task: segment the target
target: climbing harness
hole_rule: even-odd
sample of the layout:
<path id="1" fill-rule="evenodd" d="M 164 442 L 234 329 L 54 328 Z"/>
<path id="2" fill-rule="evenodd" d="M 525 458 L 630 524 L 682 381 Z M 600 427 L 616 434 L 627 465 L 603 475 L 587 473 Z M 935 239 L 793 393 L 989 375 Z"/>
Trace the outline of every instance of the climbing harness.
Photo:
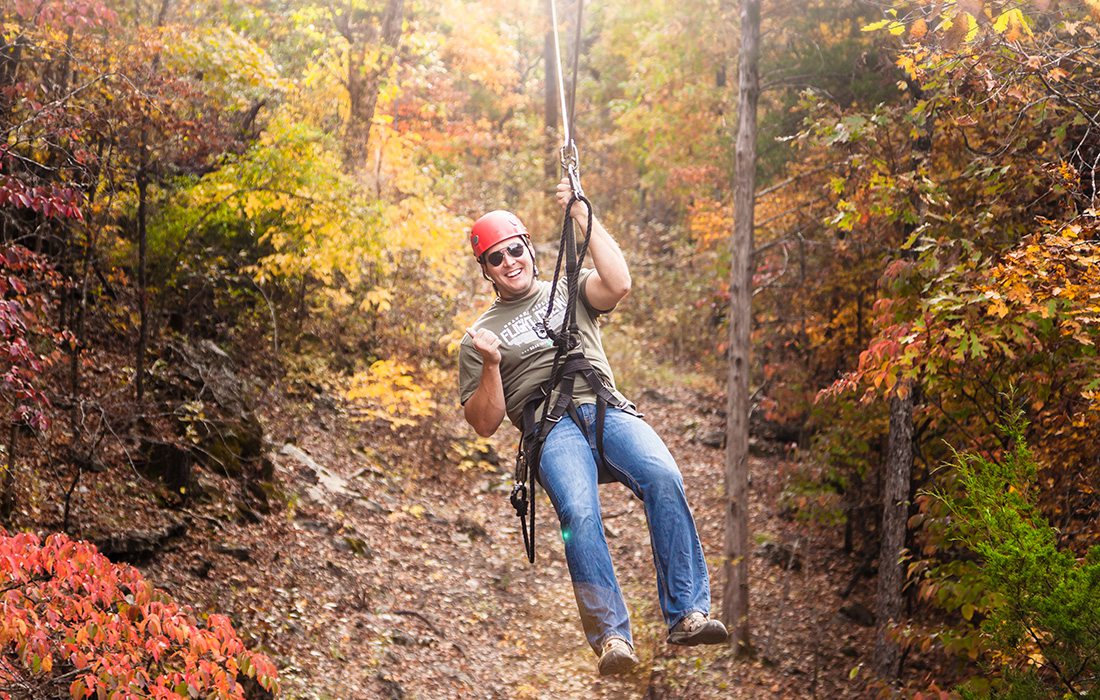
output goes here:
<path id="1" fill-rule="evenodd" d="M 594 219 L 593 208 L 580 187 L 578 152 L 573 137 L 572 105 L 575 98 L 583 0 L 578 0 L 578 8 L 571 94 L 568 109 L 561 69 L 561 59 L 557 33 L 557 14 L 554 0 L 550 0 L 555 54 L 558 66 L 558 87 L 564 134 L 560 157 L 563 173 L 568 176 L 572 192 L 565 211 L 558 254 L 546 312 L 540 328 L 557 349 L 549 377 L 524 404 L 521 424 L 522 436 L 517 456 L 511 502 L 521 520 L 524 545 L 528 560 L 535 562 L 535 493 L 543 445 L 552 428 L 567 414 L 588 438 L 588 432 L 573 403 L 573 395 L 577 377 L 583 378 L 597 397 L 595 426 L 597 451 L 601 466 L 604 462 L 603 429 L 607 407 L 628 408 L 630 404 L 614 396 L 583 353 L 579 326 L 576 319 L 576 306 L 579 294 L 579 273 L 590 243 Z M 587 224 L 583 241 L 577 245 L 571 210 L 578 201 L 587 206 Z M 563 269 L 566 288 L 565 306 L 560 326 L 556 329 L 550 326 Z"/>

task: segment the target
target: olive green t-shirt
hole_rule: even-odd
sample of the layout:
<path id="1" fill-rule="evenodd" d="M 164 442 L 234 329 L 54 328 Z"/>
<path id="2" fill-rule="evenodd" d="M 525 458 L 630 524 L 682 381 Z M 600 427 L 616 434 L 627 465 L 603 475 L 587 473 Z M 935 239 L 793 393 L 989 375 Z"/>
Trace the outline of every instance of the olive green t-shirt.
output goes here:
<path id="1" fill-rule="evenodd" d="M 500 369 L 508 417 L 516 427 L 520 427 L 524 403 L 551 374 L 556 347 L 545 335 L 542 325 L 550 297 L 551 283 L 537 279 L 532 292 L 523 298 L 509 301 L 498 299 L 473 325 L 473 330 L 488 329 L 500 338 L 501 365 Z M 585 292 L 585 285 L 593 270 L 584 268 L 579 275 L 579 302 L 576 315 L 585 356 L 615 396 L 625 402 L 625 398 L 615 389 L 613 374 L 603 349 L 599 327 L 596 318 L 600 312 L 592 308 Z M 479 387 L 483 363 L 481 355 L 474 349 L 471 338 L 466 334 L 461 343 L 459 357 L 460 400 L 463 405 Z M 567 290 L 564 280 L 559 283 L 550 328 L 560 329 L 566 304 Z M 583 379 L 577 378 L 574 389 L 574 404 L 596 403 L 596 395 Z"/>

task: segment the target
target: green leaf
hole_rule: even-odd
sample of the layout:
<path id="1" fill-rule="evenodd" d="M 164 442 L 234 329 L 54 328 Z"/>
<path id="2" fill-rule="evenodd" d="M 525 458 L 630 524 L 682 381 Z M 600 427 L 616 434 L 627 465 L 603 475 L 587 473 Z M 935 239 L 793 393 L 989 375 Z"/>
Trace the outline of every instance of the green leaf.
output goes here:
<path id="1" fill-rule="evenodd" d="M 981 342 L 977 334 L 971 331 L 970 336 L 970 352 L 972 357 L 977 358 L 981 358 L 986 357 L 987 354 L 985 346 Z"/>
<path id="2" fill-rule="evenodd" d="M 964 603 L 961 607 L 960 611 L 962 615 L 965 620 L 970 621 L 974 614 L 975 608 L 972 604 L 968 603 Z"/>

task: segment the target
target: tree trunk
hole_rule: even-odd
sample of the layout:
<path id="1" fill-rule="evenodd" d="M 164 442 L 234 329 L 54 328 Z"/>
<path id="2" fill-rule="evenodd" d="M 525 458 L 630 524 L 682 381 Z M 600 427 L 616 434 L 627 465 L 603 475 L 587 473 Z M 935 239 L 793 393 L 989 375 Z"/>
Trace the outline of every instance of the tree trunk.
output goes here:
<path id="1" fill-rule="evenodd" d="M 293 347 L 294 354 L 297 354 L 301 349 L 301 343 L 304 330 L 304 320 L 306 315 L 307 279 L 307 273 L 303 272 L 300 281 L 299 287 L 296 294 L 296 309 L 294 315 L 294 325 L 296 332 Z"/>
<path id="2" fill-rule="evenodd" d="M 369 30 L 364 38 L 359 36 L 353 9 L 349 7 L 344 15 L 337 18 L 337 26 L 349 44 L 348 72 L 346 82 L 349 99 L 349 112 L 345 145 L 345 165 L 358 167 L 365 163 L 371 127 L 376 110 L 379 93 L 384 78 L 396 59 L 401 38 L 404 15 L 404 0 L 387 0 L 378 28 Z M 365 60 L 367 45 L 380 40 L 378 58 L 373 65 L 366 65 Z"/>
<path id="3" fill-rule="evenodd" d="M 750 651 L 748 563 L 749 559 L 748 488 L 748 458 L 751 308 L 752 296 L 752 252 L 753 246 L 757 100 L 759 93 L 758 63 L 760 27 L 760 0 L 741 0 L 741 39 L 739 69 L 739 114 L 734 182 L 735 223 L 731 245 L 729 356 L 727 408 L 726 487 L 727 500 L 724 563 L 723 617 L 731 631 L 730 642 L 738 654 Z"/>
<path id="4" fill-rule="evenodd" d="M 148 340 L 147 293 L 146 267 L 147 263 L 147 195 L 148 179 L 147 170 L 148 164 L 144 130 L 142 131 L 141 160 L 137 173 L 138 204 L 137 219 L 138 255 L 137 268 L 139 319 L 139 334 L 135 362 L 135 389 L 136 399 L 139 403 L 143 400 L 145 359 Z"/>
<path id="5" fill-rule="evenodd" d="M 138 194 L 137 228 L 138 248 L 137 276 L 138 280 L 139 336 L 135 364 L 135 393 L 137 402 L 141 404 L 144 394 L 144 372 L 149 333 L 147 289 L 147 230 L 148 204 L 147 200 L 150 168 L 149 151 L 148 117 L 143 112 L 139 149 L 139 163 L 136 175 Z M 166 20 L 172 0 L 162 0 L 154 22 L 156 28 L 162 27 Z M 160 53 L 153 56 L 151 75 L 155 75 L 159 69 Z"/>
<path id="6" fill-rule="evenodd" d="M 873 657 L 874 668 L 881 678 L 895 679 L 900 673 L 900 653 L 897 645 L 888 635 L 889 627 L 901 619 L 904 602 L 902 592 L 905 580 L 904 563 L 900 559 L 906 540 L 910 483 L 913 460 L 913 397 L 909 381 L 897 386 L 898 393 L 891 397 L 888 446 L 883 494 L 884 507 L 879 558 L 876 606 L 877 631 Z"/>
<path id="7" fill-rule="evenodd" d="M 9 429 L 9 435 L 6 458 L 6 463 L 0 483 L 0 523 L 11 524 L 11 518 L 15 508 L 15 484 L 14 475 L 19 428 L 17 424 L 12 422 Z"/>
<path id="8" fill-rule="evenodd" d="M 78 297 L 76 301 L 75 319 L 70 329 L 73 334 L 73 342 L 70 352 L 69 382 L 70 386 L 70 422 L 73 444 L 79 444 L 81 432 L 79 420 L 80 368 L 82 351 L 85 341 L 85 329 L 89 300 L 89 289 L 93 265 L 93 256 L 97 246 L 96 231 L 91 214 L 83 224 L 84 238 L 84 248 L 82 252 L 82 265 L 79 277 Z M 90 214 L 95 200 L 103 170 L 97 167 L 89 190 L 87 207 Z M 101 139 L 96 146 L 96 163 L 102 163 L 104 144 Z"/>
<path id="9" fill-rule="evenodd" d="M 890 416 L 887 455 L 883 485 L 883 513 L 876 601 L 877 632 L 873 658 L 874 669 L 882 679 L 896 679 L 900 674 L 901 655 L 898 646 L 888 635 L 891 626 L 903 618 L 904 599 L 902 593 L 906 578 L 904 562 L 900 561 L 906 542 L 908 514 L 914 450 L 913 414 L 915 402 L 914 395 L 920 387 L 912 380 L 900 378 L 890 398 Z M 934 122 L 932 115 L 926 112 L 922 127 L 913 138 L 911 167 L 915 176 L 920 176 L 931 153 Z M 917 215 L 914 223 L 905 227 L 902 233 L 904 241 L 926 220 L 927 202 L 921 198 L 915 184 L 909 196 Z M 909 92 L 915 103 L 924 97 L 921 86 L 914 81 L 909 81 Z"/>
<path id="10" fill-rule="evenodd" d="M 26 40 L 21 33 L 12 38 L 4 36 L 4 46 L 0 48 L 0 87 L 8 87 L 14 85 L 18 82 L 23 50 Z M 0 123 L 10 124 L 10 114 L 12 106 L 12 98 L 8 90 L 0 90 Z"/>

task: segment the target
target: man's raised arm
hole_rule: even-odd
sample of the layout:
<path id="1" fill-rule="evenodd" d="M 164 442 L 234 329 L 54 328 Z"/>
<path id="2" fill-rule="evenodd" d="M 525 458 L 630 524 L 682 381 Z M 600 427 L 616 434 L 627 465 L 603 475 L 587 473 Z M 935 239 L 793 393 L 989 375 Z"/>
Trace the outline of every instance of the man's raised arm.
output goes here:
<path id="1" fill-rule="evenodd" d="M 584 290 L 590 305 L 600 311 L 609 311 L 630 292 L 631 278 L 626 261 L 618 245 L 597 218 L 593 217 L 593 227 L 589 249 L 595 269 L 594 273 L 588 277 Z M 587 208 L 583 202 L 576 202 L 569 213 L 582 233 L 586 232 L 588 213 Z M 563 178 L 556 188 L 556 197 L 563 209 L 567 206 L 572 194 L 568 178 Z"/>

